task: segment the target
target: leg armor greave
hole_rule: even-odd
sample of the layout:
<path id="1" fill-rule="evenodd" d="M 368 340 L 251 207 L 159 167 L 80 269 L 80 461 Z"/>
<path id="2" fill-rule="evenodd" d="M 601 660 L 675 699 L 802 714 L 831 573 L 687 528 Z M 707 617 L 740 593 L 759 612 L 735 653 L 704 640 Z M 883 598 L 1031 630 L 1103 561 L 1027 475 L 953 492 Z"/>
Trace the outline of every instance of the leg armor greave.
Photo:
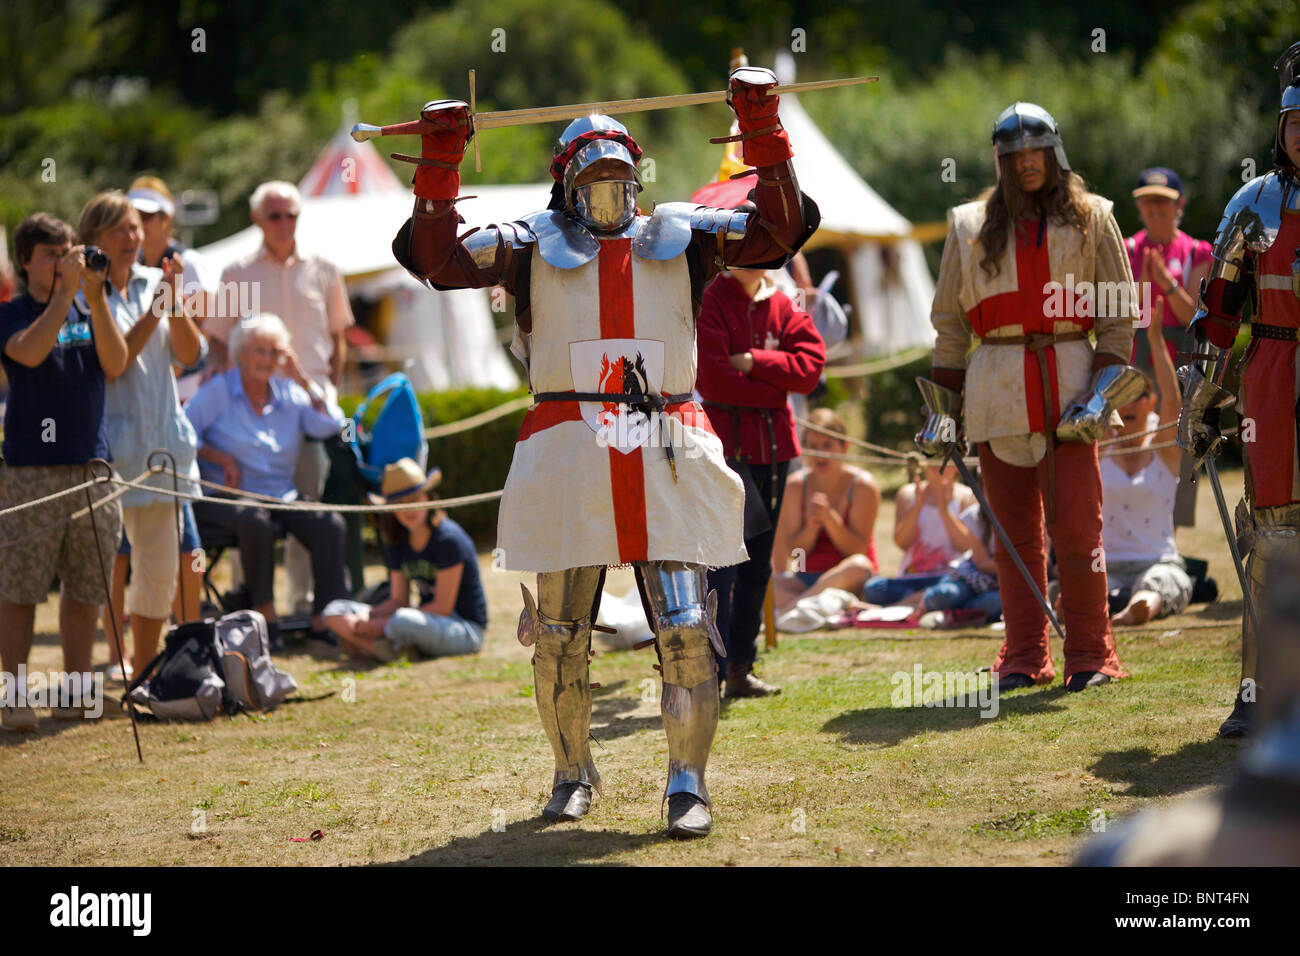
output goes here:
<path id="1" fill-rule="evenodd" d="M 1288 553 L 1294 554 L 1300 547 L 1300 503 L 1274 507 L 1257 507 L 1252 509 L 1253 529 L 1253 542 L 1246 564 L 1247 579 L 1258 609 L 1265 607 L 1264 583 L 1269 573 L 1269 565 L 1276 565 L 1281 557 Z M 1255 634 L 1249 613 L 1243 613 L 1243 648 L 1242 681 L 1258 681 L 1259 636 Z"/>
<path id="2" fill-rule="evenodd" d="M 669 749 L 669 771 L 664 797 L 683 792 L 694 794 L 706 803 L 710 802 L 704 778 L 706 765 L 718 721 L 719 700 L 714 649 L 723 647 L 715 625 L 716 596 L 708 592 L 704 567 L 676 562 L 652 562 L 640 565 L 647 597 L 653 612 L 655 631 L 663 675 L 662 712 Z"/>
<path id="3" fill-rule="evenodd" d="M 535 692 L 540 718 L 555 753 L 556 765 L 554 784 L 577 781 L 599 789 L 599 777 L 590 754 L 589 733 L 592 702 L 589 678 L 589 659 L 591 624 L 590 614 L 601 571 L 600 567 L 584 567 L 538 574 L 539 605 L 536 609 L 525 606 L 525 617 L 535 616 L 530 624 L 535 640 L 534 668 Z"/>

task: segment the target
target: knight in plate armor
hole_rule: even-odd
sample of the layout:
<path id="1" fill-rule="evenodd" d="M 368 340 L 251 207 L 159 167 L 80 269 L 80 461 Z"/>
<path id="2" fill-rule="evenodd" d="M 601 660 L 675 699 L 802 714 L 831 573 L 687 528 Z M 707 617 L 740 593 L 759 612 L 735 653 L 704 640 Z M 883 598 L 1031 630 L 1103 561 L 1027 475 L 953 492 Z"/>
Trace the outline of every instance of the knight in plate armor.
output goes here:
<path id="1" fill-rule="evenodd" d="M 603 114 L 576 119 L 560 135 L 551 172 L 555 183 L 548 209 L 458 236 L 459 166 L 472 131 L 468 106 L 460 101 L 433 101 L 422 110 L 422 154 L 416 161 L 414 212 L 393 243 L 400 264 L 437 289 L 503 287 L 516 298 L 513 352 L 526 367 L 534 399 L 521 428 L 499 510 L 498 540 L 506 569 L 538 573 L 536 600 L 525 586 L 518 639 L 532 648 L 538 712 L 556 757 L 553 790 L 542 816 L 551 821 L 583 818 L 600 781 L 590 753 L 590 637 L 607 566 L 632 565 L 653 628 L 663 681 L 661 707 L 668 744 L 668 835 L 681 838 L 703 836 L 712 829 L 711 802 L 704 773 L 718 718 L 719 698 L 714 653 L 723 651 L 713 617 L 717 596 L 707 592 L 705 570 L 744 561 L 742 483 L 725 463 L 722 448 L 702 408 L 691 400 L 696 376 L 695 320 L 707 282 L 726 267 L 780 268 L 819 224 L 817 206 L 798 189 L 771 71 L 747 67 L 732 72 L 729 87 L 746 165 L 758 168 L 758 182 L 747 202 L 732 210 L 665 202 L 646 215 L 638 208 L 640 147 L 621 123 Z"/>
<path id="2" fill-rule="evenodd" d="M 1210 274 L 1201 286 L 1199 307 L 1190 325 L 1196 350 L 1179 374 L 1184 384 L 1184 401 L 1177 434 L 1179 444 L 1199 461 L 1212 454 L 1221 439 L 1219 413 L 1238 399 L 1232 387 L 1231 354 L 1246 305 L 1251 302 L 1250 341 L 1240 363 L 1241 434 L 1246 465 L 1245 498 L 1236 511 L 1236 535 L 1255 605 L 1262 604 L 1261 586 L 1269 563 L 1296 549 L 1300 532 L 1300 468 L 1297 463 L 1297 420 L 1300 377 L 1297 373 L 1297 343 L 1300 332 L 1300 126 L 1300 45 L 1297 41 L 1275 63 L 1282 91 L 1273 152 L 1274 169 L 1244 185 L 1228 202 L 1215 236 Z M 1250 614 L 1244 612 L 1240 686 L 1233 710 L 1218 731 L 1227 738 L 1248 735 L 1258 691 L 1258 638 Z"/>

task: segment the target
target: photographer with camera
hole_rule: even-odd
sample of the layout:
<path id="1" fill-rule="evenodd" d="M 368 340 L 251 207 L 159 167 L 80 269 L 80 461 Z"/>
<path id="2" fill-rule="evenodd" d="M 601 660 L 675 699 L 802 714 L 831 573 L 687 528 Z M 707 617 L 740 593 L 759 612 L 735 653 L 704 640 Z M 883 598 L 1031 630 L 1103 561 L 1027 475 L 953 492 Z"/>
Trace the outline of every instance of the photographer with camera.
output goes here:
<path id="1" fill-rule="evenodd" d="M 217 276 L 198 252 L 180 246 L 171 235 L 176 204 L 164 181 L 154 176 L 141 176 L 132 181 L 127 197 L 139 214 L 143 231 L 138 260 L 141 265 L 162 269 L 163 260 L 171 259 L 180 266 L 185 312 L 201 330 L 217 287 Z M 178 580 L 172 612 L 177 624 L 198 619 L 202 594 L 203 554 L 191 502 L 185 500 L 182 504 L 182 530 Z M 114 566 L 110 597 L 111 610 L 126 632 L 130 625 L 124 613 L 126 583 L 131 560 L 131 545 L 127 536 L 123 535 Z M 206 363 L 202 358 L 196 365 L 188 368 L 176 366 L 178 396 L 182 405 L 197 391 Z M 108 680 L 128 680 L 132 671 L 132 659 L 118 660 L 116 648 L 110 642 Z M 109 633 L 109 623 L 105 617 L 104 632 Z"/>
<path id="2" fill-rule="evenodd" d="M 127 366 L 128 346 L 113 320 L 105 290 L 106 256 L 76 244 L 73 227 L 46 213 L 26 217 L 14 233 L 15 259 L 23 291 L 16 299 L 0 304 L 0 354 L 10 385 L 0 468 L 0 511 L 57 493 L 84 482 L 84 464 L 94 458 L 111 458 L 105 416 L 106 376 L 119 376 Z M 65 673 L 89 672 L 96 620 L 106 598 L 100 567 L 110 562 L 120 534 L 121 512 L 118 501 L 97 509 L 100 555 L 95 554 L 96 540 L 89 515 L 74 521 L 69 518 L 86 505 L 80 492 L 0 517 L 0 670 L 14 676 L 26 662 L 32 645 L 36 605 L 44 602 L 56 575 L 61 583 L 60 635 Z M 9 731 L 35 731 L 35 711 L 22 704 L 0 711 L 0 726 Z M 81 708 L 56 708 L 55 717 L 81 717 Z M 106 496 L 108 486 L 91 489 L 96 499 Z M 86 260 L 98 260 L 99 269 L 89 268 Z"/>
<path id="3" fill-rule="evenodd" d="M 119 376 L 109 375 L 106 396 L 107 431 L 116 469 L 130 479 L 146 471 L 151 451 L 164 448 L 174 457 L 181 492 L 197 493 L 196 436 L 179 403 L 173 365 L 194 366 L 207 351 L 203 336 L 185 310 L 180 286 L 183 264 L 177 256 L 163 260 L 161 270 L 143 266 L 137 261 L 144 234 L 139 213 L 124 192 L 114 190 L 97 195 L 83 208 L 78 229 L 84 241 L 101 245 L 108 256 L 109 307 L 129 349 L 126 370 Z M 170 617 L 179 564 L 180 534 L 172 497 L 133 487 L 122 497 L 123 525 L 132 547 L 132 578 L 125 605 L 130 616 L 135 662 L 142 666 L 155 656 L 164 622 Z M 151 486 L 171 491 L 172 479 L 166 475 L 150 475 L 146 480 Z"/>

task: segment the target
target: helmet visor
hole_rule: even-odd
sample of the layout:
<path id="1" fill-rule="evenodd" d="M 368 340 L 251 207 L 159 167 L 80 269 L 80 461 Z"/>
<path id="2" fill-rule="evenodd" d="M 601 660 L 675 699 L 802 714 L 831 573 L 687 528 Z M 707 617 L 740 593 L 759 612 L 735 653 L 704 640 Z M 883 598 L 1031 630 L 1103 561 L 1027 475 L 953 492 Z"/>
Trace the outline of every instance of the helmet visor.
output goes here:
<path id="1" fill-rule="evenodd" d="M 627 225 L 636 214 L 636 200 L 640 187 L 634 180 L 603 180 L 577 187 L 573 191 L 574 211 L 579 219 L 595 230 L 606 232 L 617 230 Z"/>

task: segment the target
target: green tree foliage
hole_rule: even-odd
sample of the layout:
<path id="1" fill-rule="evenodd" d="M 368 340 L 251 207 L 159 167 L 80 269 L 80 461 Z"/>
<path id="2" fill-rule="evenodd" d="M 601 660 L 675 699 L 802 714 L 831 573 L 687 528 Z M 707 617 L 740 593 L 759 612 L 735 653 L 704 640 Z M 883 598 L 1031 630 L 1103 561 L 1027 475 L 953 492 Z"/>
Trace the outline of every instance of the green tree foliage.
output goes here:
<path id="1" fill-rule="evenodd" d="M 1115 200 L 1122 227 L 1138 227 L 1128 194 L 1139 168 L 1162 163 L 1179 169 L 1190 189 L 1185 229 L 1207 236 L 1250 159 L 1260 173 L 1268 168 L 1277 90 L 1271 62 L 1300 31 L 1300 10 L 1293 0 L 1202 0 L 1185 6 L 1114 0 L 1067 8 L 1020 0 L 989 6 L 976 0 L 846 0 L 830 5 L 809 0 L 697 0 L 688 10 L 619 0 L 463 0 L 431 6 L 410 0 L 369 7 L 319 0 L 261 4 L 176 0 L 144 5 L 125 0 L 52 0 L 44 5 L 9 3 L 0 37 L 0 219 L 9 227 L 38 207 L 73 218 L 89 195 L 146 171 L 160 174 L 176 188 L 211 187 L 222 197 L 222 221 L 195 236 L 207 242 L 246 224 L 247 194 L 266 178 L 298 179 L 339 123 L 344 100 L 356 99 L 362 119 L 380 124 L 410 119 L 429 98 L 468 96 L 466 71 L 478 70 L 479 107 L 493 110 L 721 87 L 731 46 L 744 45 L 756 63 L 767 62 L 773 50 L 797 43 L 800 79 L 868 70 L 883 75 L 879 86 L 806 97 L 804 103 L 839 149 L 889 202 L 917 221 L 937 220 L 953 204 L 976 194 L 993 176 L 987 136 L 995 113 L 1017 98 L 1041 102 L 1060 119 L 1072 162 L 1094 188 Z M 723 106 L 626 116 L 655 166 L 644 203 L 683 198 L 712 177 L 720 152 L 706 138 L 725 132 L 731 116 Z M 464 189 L 482 182 L 543 181 L 557 125 L 481 132 L 482 175 L 465 163 Z M 1093 30 L 1105 29 L 1106 53 L 1093 52 Z M 56 183 L 41 179 L 47 158 L 57 165 Z M 945 158 L 954 162 L 955 181 L 940 176 Z M 194 29 L 203 29 L 204 53 L 194 51 Z M 382 144 L 411 153 L 414 139 Z M 410 181 L 411 167 L 394 163 L 400 179 Z"/>
<path id="2" fill-rule="evenodd" d="M 390 0 L 362 5 L 341 0 L 276 0 L 268 3 L 234 2 L 227 0 L 105 0 L 99 21 L 108 39 L 95 65 L 97 73 L 142 76 L 155 86 L 167 86 L 177 91 L 188 103 L 221 115 L 258 110 L 265 93 L 276 89 L 299 95 L 307 90 L 316 64 L 345 62 L 364 50 L 382 50 L 396 30 L 430 5 L 419 0 Z"/>
<path id="3" fill-rule="evenodd" d="M 1035 101 L 1053 113 L 1060 126 L 1071 165 L 1097 191 L 1116 202 L 1116 217 L 1127 234 L 1140 227 L 1130 194 L 1138 173 L 1147 166 L 1168 165 L 1180 171 L 1190 195 L 1183 228 L 1197 236 L 1212 236 L 1225 201 L 1242 182 L 1244 160 L 1252 160 L 1257 173 L 1270 168 L 1272 120 L 1220 73 L 1158 57 L 1135 73 L 1131 54 L 1119 50 L 1084 60 L 1061 60 L 1046 43 L 1031 43 L 1020 61 L 953 52 L 930 84 L 895 85 L 893 72 L 885 71 L 878 89 L 835 91 L 806 99 L 806 105 L 851 163 L 898 209 L 916 221 L 940 220 L 951 206 L 974 197 L 995 179 L 989 132 L 999 111 L 1016 100 Z M 1268 64 L 1251 64 L 1259 71 L 1267 72 Z"/>

